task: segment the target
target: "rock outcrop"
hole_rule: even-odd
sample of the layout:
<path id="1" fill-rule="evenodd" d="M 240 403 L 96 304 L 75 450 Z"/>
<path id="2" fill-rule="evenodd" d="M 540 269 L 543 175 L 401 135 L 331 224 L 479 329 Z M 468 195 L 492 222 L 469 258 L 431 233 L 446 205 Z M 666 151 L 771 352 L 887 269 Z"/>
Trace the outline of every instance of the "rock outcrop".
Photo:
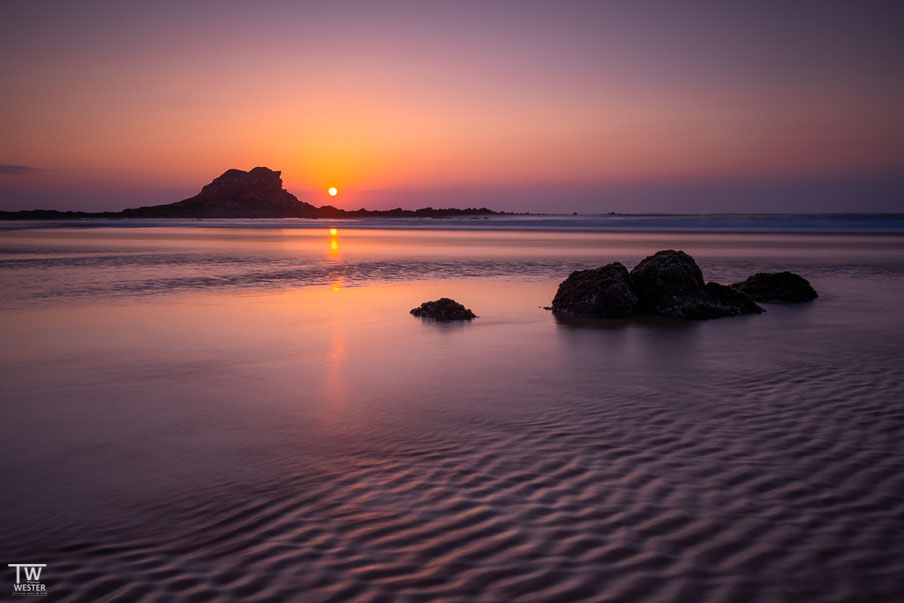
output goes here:
<path id="1" fill-rule="evenodd" d="M 757 302 L 766 303 L 798 303 L 810 301 L 818 297 L 817 293 L 806 279 L 794 273 L 786 271 L 775 273 L 757 273 L 742 282 L 732 284 L 731 287 L 746 294 Z"/>
<path id="2" fill-rule="evenodd" d="M 469 320 L 477 317 L 472 311 L 461 304 L 449 298 L 444 297 L 434 301 L 428 301 L 423 303 L 418 307 L 409 311 L 412 315 L 424 318 L 431 318 L 440 321 Z"/>
<path id="3" fill-rule="evenodd" d="M 319 210 L 312 205 L 302 202 L 283 188 L 280 171 L 274 171 L 264 167 L 256 167 L 249 171 L 230 169 L 204 187 L 198 195 L 175 203 L 123 210 L 123 217 L 158 218 L 277 218 L 290 217 L 311 218 L 319 216 Z"/>
<path id="4" fill-rule="evenodd" d="M 327 205 L 317 207 L 301 201 L 282 187 L 281 172 L 264 167 L 257 167 L 247 172 L 232 168 L 204 187 L 198 195 L 175 203 L 126 209 L 120 212 L 80 212 L 49 210 L 25 210 L 16 212 L 0 211 L 0 220 L 71 220 L 75 219 L 168 218 L 196 219 L 211 218 L 326 218 L 331 219 L 373 217 L 400 218 L 433 218 L 484 217 L 507 214 L 509 212 L 496 212 L 487 208 L 437 208 L 427 207 L 415 210 L 400 209 L 376 210 L 359 209 L 350 211 Z"/>
<path id="5" fill-rule="evenodd" d="M 706 319 L 764 312 L 752 299 L 737 289 L 714 282 L 705 283 L 701 270 L 692 257 L 682 251 L 664 250 L 644 259 L 629 274 L 623 265 L 616 262 L 596 269 L 573 272 L 559 287 L 552 303 L 552 310 L 561 314 L 594 318 L 626 318 L 637 312 L 687 319 Z"/>
<path id="6" fill-rule="evenodd" d="M 638 299 L 632 290 L 629 274 L 625 266 L 615 262 L 599 268 L 572 272 L 567 279 L 560 284 L 552 304 L 553 311 L 562 314 L 595 318 L 626 318 L 632 316 L 638 308 Z"/>
<path id="7" fill-rule="evenodd" d="M 707 307 L 704 311 L 713 315 L 700 316 L 699 318 L 716 318 L 726 316 L 734 316 L 742 314 L 750 314 L 761 313 L 766 311 L 757 305 L 754 300 L 742 292 L 736 290 L 729 286 L 710 281 L 704 287 L 704 292 L 706 297 Z M 698 318 L 697 316 L 690 316 L 690 318 Z"/>
<path id="8" fill-rule="evenodd" d="M 641 309 L 646 312 L 668 315 L 675 315 L 678 306 L 688 299 L 696 299 L 702 296 L 704 281 L 702 272 L 692 257 L 681 251 L 665 250 L 643 259 L 630 273 L 632 285 L 640 301 Z"/>
<path id="9" fill-rule="evenodd" d="M 642 260 L 630 273 L 632 286 L 643 311 L 660 315 L 679 318 L 698 319 L 716 318 L 763 311 L 754 301 L 742 293 L 717 283 L 704 283 L 702 272 L 692 257 L 682 251 L 664 250 Z"/>

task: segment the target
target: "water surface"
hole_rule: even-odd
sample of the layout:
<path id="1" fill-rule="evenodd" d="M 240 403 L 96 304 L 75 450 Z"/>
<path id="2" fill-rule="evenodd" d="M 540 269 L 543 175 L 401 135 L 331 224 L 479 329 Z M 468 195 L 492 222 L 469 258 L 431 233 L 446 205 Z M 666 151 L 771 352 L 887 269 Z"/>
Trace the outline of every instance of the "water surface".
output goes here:
<path id="1" fill-rule="evenodd" d="M 8 562 L 47 562 L 43 576 L 53 600 L 427 600 L 772 601 L 901 600 L 904 540 L 904 347 L 898 303 L 904 293 L 904 236 L 884 234 L 625 232 L 538 230 L 341 228 L 333 238 L 325 228 L 158 226 L 7 230 L 0 235 L 0 367 L 2 408 L 0 548 Z M 617 260 L 630 266 L 664 247 L 684 250 L 696 257 L 708 279 L 732 283 L 754 272 L 789 269 L 806 276 L 821 294 L 811 305 L 767 307 L 766 314 L 702 322 L 649 318 L 626 321 L 561 321 L 544 309 L 569 271 Z M 481 317 L 469 324 L 438 324 L 408 316 L 409 308 L 444 295 L 459 299 Z"/>

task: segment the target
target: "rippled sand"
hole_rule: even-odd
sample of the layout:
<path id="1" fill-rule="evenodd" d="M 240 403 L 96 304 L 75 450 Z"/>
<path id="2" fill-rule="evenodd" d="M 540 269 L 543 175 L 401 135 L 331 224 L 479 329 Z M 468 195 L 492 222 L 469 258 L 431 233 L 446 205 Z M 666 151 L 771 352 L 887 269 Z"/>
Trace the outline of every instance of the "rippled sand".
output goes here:
<path id="1" fill-rule="evenodd" d="M 599 323 L 559 322 L 544 309 L 564 271 L 602 256 L 631 264 L 655 249 L 641 236 L 616 246 L 506 247 L 485 255 L 447 242 L 412 276 L 417 261 L 404 251 L 372 253 L 366 259 L 345 247 L 345 268 L 324 248 L 321 268 L 335 271 L 322 282 L 215 286 L 210 290 L 176 287 L 159 296 L 148 283 L 203 269 L 203 262 L 174 261 L 174 268 L 97 268 L 63 304 L 38 286 L 36 272 L 67 282 L 53 267 L 27 268 L 32 290 L 6 295 L 2 334 L 3 420 L 0 546 L 7 563 L 46 562 L 43 578 L 52 601 L 360 600 L 543 601 L 899 601 L 904 599 L 904 331 L 897 304 L 904 290 L 904 245 L 891 239 L 873 249 L 810 238 L 778 249 L 757 237 L 691 247 L 709 277 L 728 282 L 763 267 L 787 266 L 809 277 L 822 297 L 805 306 L 767 306 L 768 313 L 701 323 L 654 319 Z M 410 306 L 446 294 L 471 306 L 481 318 L 468 325 L 436 325 L 406 315 Z M 392 277 L 366 277 L 355 271 L 368 261 L 393 266 Z M 246 260 L 243 268 L 220 267 L 238 280 L 263 252 L 231 251 Z M 500 268 L 477 277 L 459 270 L 469 262 L 496 262 Z M 62 252 L 48 243 L 43 256 Z"/>

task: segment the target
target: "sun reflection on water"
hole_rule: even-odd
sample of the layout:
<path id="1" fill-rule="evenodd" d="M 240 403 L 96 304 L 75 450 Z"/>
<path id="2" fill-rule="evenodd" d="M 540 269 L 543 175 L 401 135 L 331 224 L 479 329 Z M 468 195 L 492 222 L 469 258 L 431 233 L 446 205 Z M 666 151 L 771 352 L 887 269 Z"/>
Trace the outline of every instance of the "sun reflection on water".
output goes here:
<path id="1" fill-rule="evenodd" d="M 329 241 L 330 257 L 333 258 L 338 257 L 339 253 L 338 229 L 334 228 L 329 228 Z"/>

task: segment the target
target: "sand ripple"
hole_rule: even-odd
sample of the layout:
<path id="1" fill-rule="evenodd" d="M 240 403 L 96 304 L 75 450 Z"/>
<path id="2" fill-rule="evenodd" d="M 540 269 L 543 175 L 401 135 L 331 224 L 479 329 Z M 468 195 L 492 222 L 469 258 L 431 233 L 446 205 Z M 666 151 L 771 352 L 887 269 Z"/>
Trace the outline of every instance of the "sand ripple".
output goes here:
<path id="1" fill-rule="evenodd" d="M 253 490 L 237 489 L 223 499 L 180 502 L 179 511 L 148 508 L 149 529 L 141 540 L 125 540 L 130 530 L 121 526 L 58 548 L 45 542 L 53 601 L 209 601 L 213 600 L 314 601 L 450 600 L 455 601 L 900 601 L 904 595 L 902 552 L 904 548 L 904 409 L 895 393 L 904 379 L 903 367 L 871 374 L 865 360 L 834 371 L 795 369 L 800 376 L 777 381 L 765 372 L 718 376 L 696 396 L 635 385 L 631 398 L 607 396 L 602 392 L 530 407 L 519 415 L 475 415 L 449 409 L 441 421 L 446 428 L 397 441 L 342 442 L 300 463 L 296 474 L 282 475 Z M 6 536 L 11 543 L 28 541 L 28 529 Z"/>

